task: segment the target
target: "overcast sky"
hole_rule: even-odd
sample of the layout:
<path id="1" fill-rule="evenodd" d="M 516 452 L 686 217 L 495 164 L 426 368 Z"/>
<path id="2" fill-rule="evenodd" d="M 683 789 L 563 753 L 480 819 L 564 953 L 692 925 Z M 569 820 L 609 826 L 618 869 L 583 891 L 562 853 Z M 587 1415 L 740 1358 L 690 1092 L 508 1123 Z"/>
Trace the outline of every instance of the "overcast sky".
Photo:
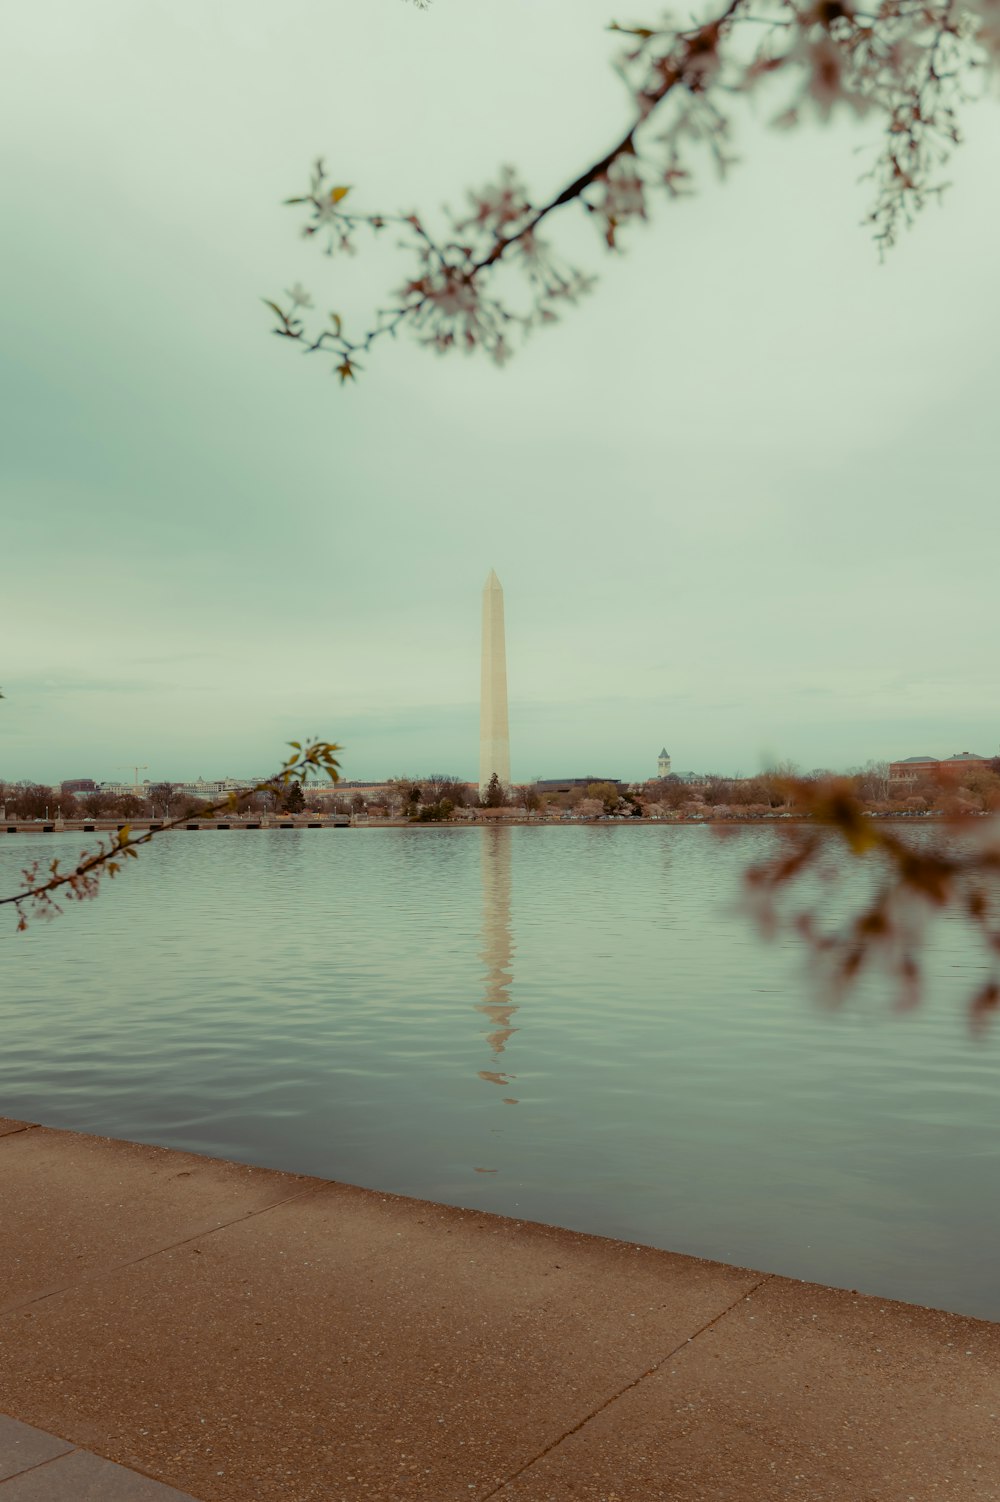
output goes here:
<path id="1" fill-rule="evenodd" d="M 540 199 L 606 148 L 625 119 L 625 95 L 611 69 L 613 0 L 437 0 L 427 12 L 390 0 L 35 0 L 7 11 L 0 148 L 4 180 L 2 666 L 0 778 L 114 777 L 119 766 L 146 763 L 151 778 L 267 771 L 288 739 L 317 731 L 343 742 L 347 777 L 478 771 L 479 591 L 494 566 L 506 593 L 513 775 L 651 775 L 664 743 L 678 768 L 752 772 L 769 756 L 835 768 L 881 757 L 997 750 L 997 267 L 1000 262 L 1000 108 L 973 111 L 943 210 L 931 209 L 882 268 L 864 227 L 863 136 L 847 124 L 783 135 L 747 120 L 737 172 L 628 235 L 626 256 L 607 257 L 592 226 L 571 210 L 553 236 L 601 278 L 593 296 L 499 371 L 484 359 L 439 358 L 406 343 L 381 349 L 358 386 L 341 391 L 323 363 L 273 339 L 261 300 L 301 281 L 320 303 L 358 321 L 409 268 L 390 240 L 350 264 L 321 257 L 279 200 L 304 189 L 310 160 L 321 152 L 361 207 L 434 211 L 512 161 Z"/>

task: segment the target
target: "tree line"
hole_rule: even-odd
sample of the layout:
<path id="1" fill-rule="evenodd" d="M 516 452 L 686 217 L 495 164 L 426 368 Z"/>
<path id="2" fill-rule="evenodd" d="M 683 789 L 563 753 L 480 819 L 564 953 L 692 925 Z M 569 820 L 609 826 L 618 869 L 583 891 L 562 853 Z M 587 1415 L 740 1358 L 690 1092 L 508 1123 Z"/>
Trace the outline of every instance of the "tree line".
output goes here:
<path id="1" fill-rule="evenodd" d="M 0 782 L 0 804 L 7 818 L 18 820 L 75 820 L 108 819 L 126 821 L 196 817 L 215 806 L 209 800 L 184 794 L 180 785 L 163 782 L 145 786 L 141 792 L 117 792 L 109 790 L 63 791 L 60 787 L 31 781 Z M 295 813 L 322 809 L 325 805 L 313 788 L 305 794 L 298 783 L 285 788 L 251 792 L 240 805 L 246 813 Z"/>
<path id="2" fill-rule="evenodd" d="M 834 774 L 819 769 L 804 775 L 788 763 L 749 777 L 708 774 L 695 781 L 672 775 L 629 786 L 603 781 L 561 790 L 540 790 L 533 784 L 503 786 L 495 774 L 485 791 L 452 775 L 436 774 L 427 777 L 395 776 L 374 793 L 299 784 L 250 793 L 240 804 L 247 815 L 290 813 L 391 816 L 425 823 L 447 821 L 462 809 L 511 807 L 527 814 L 664 818 L 695 817 L 710 819 L 769 817 L 796 808 L 798 782 L 819 784 Z M 870 814 L 902 816 L 979 814 L 1000 811 L 1000 759 L 995 757 L 987 766 L 973 766 L 943 777 L 923 773 L 908 781 L 890 779 L 887 762 L 871 762 L 847 775 L 847 782 L 860 805 Z M 182 793 L 180 785 L 163 782 L 149 785 L 141 792 L 64 792 L 57 786 L 24 781 L 0 784 L 0 803 L 8 818 L 24 820 L 122 819 L 196 817 L 212 807 L 208 801 Z"/>

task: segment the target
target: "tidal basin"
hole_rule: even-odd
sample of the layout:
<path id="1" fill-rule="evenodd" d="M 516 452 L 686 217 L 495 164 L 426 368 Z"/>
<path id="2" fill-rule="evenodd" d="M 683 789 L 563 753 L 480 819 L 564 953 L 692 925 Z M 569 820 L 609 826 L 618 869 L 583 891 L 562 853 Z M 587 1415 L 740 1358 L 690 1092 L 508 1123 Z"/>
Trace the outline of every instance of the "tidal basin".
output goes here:
<path id="1" fill-rule="evenodd" d="M 705 828 L 599 826 L 261 831 L 246 841 L 218 832 L 165 835 L 98 898 L 22 935 L 4 931 L 0 1115 L 181 1149 L 586 1231 L 982 1317 L 1000 1319 L 996 1257 L 1000 1212 L 1000 1032 L 972 1038 L 963 1011 L 979 961 L 959 923 L 942 922 L 930 947 L 928 997 L 920 1012 L 899 1016 L 876 985 L 834 1013 L 816 1003 L 799 952 L 785 943 L 765 946 L 736 908 L 739 872 L 775 835 L 752 829 L 722 841 Z M 81 836 L 37 834 L 0 845 L 2 890 L 13 890 L 26 860 L 76 854 Z"/>

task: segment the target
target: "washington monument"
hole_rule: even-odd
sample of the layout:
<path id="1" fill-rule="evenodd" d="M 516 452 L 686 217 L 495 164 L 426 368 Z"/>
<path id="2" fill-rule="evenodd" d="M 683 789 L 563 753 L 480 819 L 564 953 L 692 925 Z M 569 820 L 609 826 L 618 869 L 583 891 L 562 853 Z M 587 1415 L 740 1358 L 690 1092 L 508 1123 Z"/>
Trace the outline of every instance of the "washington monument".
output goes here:
<path id="1" fill-rule="evenodd" d="M 480 792 L 484 792 L 494 772 L 504 787 L 510 786 L 510 765 L 503 590 L 492 568 L 483 589 L 480 745 Z"/>

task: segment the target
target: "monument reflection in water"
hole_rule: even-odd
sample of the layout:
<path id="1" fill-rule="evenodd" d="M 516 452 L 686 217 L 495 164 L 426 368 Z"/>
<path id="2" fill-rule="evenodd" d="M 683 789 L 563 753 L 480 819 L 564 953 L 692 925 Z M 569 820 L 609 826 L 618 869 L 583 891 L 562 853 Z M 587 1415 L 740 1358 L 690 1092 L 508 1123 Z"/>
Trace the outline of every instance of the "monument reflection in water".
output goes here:
<path id="1" fill-rule="evenodd" d="M 481 956 L 486 974 L 484 999 L 476 1008 L 489 1020 L 490 1028 L 487 1037 L 494 1064 L 499 1065 L 508 1040 L 517 1029 L 512 1022 L 519 1007 L 510 1000 L 514 947 L 511 917 L 511 829 L 487 826 L 481 831 L 482 941 Z M 480 1079 L 505 1087 L 514 1077 L 497 1068 L 478 1071 Z M 517 1104 L 516 1099 L 505 1097 L 504 1104 Z"/>

